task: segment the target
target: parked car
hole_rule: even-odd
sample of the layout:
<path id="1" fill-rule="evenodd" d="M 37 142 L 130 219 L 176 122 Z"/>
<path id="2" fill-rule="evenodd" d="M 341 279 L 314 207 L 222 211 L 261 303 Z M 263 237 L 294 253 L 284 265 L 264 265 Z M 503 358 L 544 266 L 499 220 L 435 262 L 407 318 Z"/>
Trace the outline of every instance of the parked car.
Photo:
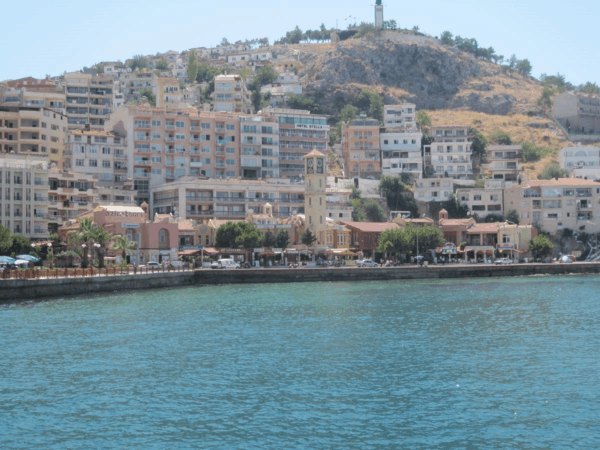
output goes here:
<path id="1" fill-rule="evenodd" d="M 381 266 L 377 263 L 376 263 L 370 259 L 363 259 L 365 260 L 361 260 L 357 261 L 357 266 L 360 267 L 377 267 Z"/>
<path id="2" fill-rule="evenodd" d="M 232 258 L 226 258 L 224 259 L 220 259 L 216 261 L 211 264 L 211 269 L 240 269 L 240 264 L 235 262 Z"/>
<path id="3" fill-rule="evenodd" d="M 500 259 L 496 259 L 494 263 L 497 265 L 502 265 L 511 264 L 514 262 L 509 258 L 498 258 Z"/>
<path id="4" fill-rule="evenodd" d="M 160 263 L 153 261 L 149 262 L 146 265 L 147 268 L 162 268 L 162 265 Z"/>

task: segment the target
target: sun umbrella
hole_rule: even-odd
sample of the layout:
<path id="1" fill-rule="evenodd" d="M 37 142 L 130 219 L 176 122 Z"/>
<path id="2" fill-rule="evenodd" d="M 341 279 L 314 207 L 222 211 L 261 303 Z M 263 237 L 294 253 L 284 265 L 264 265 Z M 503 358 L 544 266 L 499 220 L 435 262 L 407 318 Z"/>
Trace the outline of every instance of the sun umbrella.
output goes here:
<path id="1" fill-rule="evenodd" d="M 39 261 L 39 258 L 29 255 L 24 254 L 22 255 L 17 255 L 16 258 L 22 260 L 34 262 L 34 263 Z"/>
<path id="2" fill-rule="evenodd" d="M 14 264 L 16 260 L 13 258 L 6 256 L 0 256 L 0 263 L 7 264 Z"/>
<path id="3" fill-rule="evenodd" d="M 14 262 L 14 265 L 21 266 L 21 265 L 25 266 L 29 264 L 29 262 L 28 261 L 22 260 L 19 259 Z"/>

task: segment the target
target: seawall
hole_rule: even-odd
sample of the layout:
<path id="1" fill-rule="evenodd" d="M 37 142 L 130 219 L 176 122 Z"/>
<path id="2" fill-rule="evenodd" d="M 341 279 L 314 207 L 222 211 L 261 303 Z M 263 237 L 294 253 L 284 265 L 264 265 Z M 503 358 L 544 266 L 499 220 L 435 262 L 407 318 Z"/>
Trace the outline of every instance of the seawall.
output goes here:
<path id="1" fill-rule="evenodd" d="M 541 275 L 600 274 L 600 263 L 574 263 L 572 264 L 522 264 L 501 266 L 481 265 L 463 265 L 433 266 L 426 268 L 407 266 L 396 268 L 357 268 L 353 267 L 331 268 L 280 268 L 237 270 L 215 270 L 205 269 L 192 272 L 183 272 L 114 276 L 101 276 L 74 278 L 42 279 L 20 279 L 0 280 L 0 302 L 8 302 L 20 299 L 30 299 L 99 293 L 110 293 L 116 291 L 152 289 L 175 287 L 229 284 L 254 283 L 359 281 L 381 281 L 396 280 L 509 277 Z"/>

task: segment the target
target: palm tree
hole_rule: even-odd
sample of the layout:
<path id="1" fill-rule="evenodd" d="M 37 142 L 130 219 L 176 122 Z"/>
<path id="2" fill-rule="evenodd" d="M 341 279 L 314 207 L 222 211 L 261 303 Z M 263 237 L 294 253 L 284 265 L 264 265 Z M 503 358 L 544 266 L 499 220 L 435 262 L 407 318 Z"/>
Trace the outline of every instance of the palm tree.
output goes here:
<path id="1" fill-rule="evenodd" d="M 114 250 L 118 250 L 122 252 L 122 260 L 126 262 L 126 256 L 128 252 L 136 248 L 137 243 L 133 241 L 129 241 L 126 236 L 117 236 L 115 242 L 111 248 Z"/>
<path id="2" fill-rule="evenodd" d="M 88 251 L 90 245 L 93 240 L 94 228 L 94 224 L 91 218 L 85 217 L 79 224 L 80 228 L 78 232 L 74 234 L 74 241 L 81 244 L 83 251 L 82 268 L 87 268 L 89 264 Z"/>
<path id="3" fill-rule="evenodd" d="M 99 268 L 104 268 L 104 257 L 106 249 L 107 244 L 112 240 L 115 235 L 102 227 L 94 227 L 93 232 L 93 240 L 95 241 L 98 255 Z"/>

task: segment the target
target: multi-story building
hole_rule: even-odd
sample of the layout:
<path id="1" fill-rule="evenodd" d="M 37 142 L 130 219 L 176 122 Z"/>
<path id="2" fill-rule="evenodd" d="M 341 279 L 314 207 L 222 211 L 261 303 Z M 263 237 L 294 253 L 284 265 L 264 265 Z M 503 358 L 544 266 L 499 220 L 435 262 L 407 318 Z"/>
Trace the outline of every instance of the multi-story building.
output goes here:
<path id="1" fill-rule="evenodd" d="M 553 109 L 555 118 L 572 133 L 591 134 L 600 134 L 600 96 L 576 91 L 566 91 L 556 96 L 553 101 L 554 105 Z"/>
<path id="2" fill-rule="evenodd" d="M 92 175 L 78 174 L 64 170 L 59 170 L 55 168 L 51 170 L 48 176 L 49 189 L 48 194 L 48 208 L 49 228 L 51 233 L 56 232 L 60 226 L 67 224 L 70 220 L 92 209 L 94 201 L 98 194 L 98 191 L 95 186 L 97 179 Z"/>
<path id="3" fill-rule="evenodd" d="M 279 178 L 279 124 L 275 118 L 264 116 L 241 116 L 240 121 L 241 161 L 240 162 L 242 177 L 247 179 L 272 178 Z M 231 167 L 233 163 L 230 159 L 224 162 Z"/>
<path id="4" fill-rule="evenodd" d="M 32 239 L 42 239 L 49 237 L 48 228 L 48 158 L 35 156 L 11 155 L 2 154 L 0 158 L 0 222 L 13 233 L 26 236 Z"/>
<path id="5" fill-rule="evenodd" d="M 342 134 L 341 138 L 342 152 L 345 162 L 345 177 L 353 177 L 366 178 L 368 177 L 379 178 L 381 174 L 380 141 L 380 128 L 379 121 L 374 119 L 367 119 L 364 115 L 359 119 L 352 120 L 347 123 L 342 124 Z"/>
<path id="6" fill-rule="evenodd" d="M 425 179 L 420 179 L 414 182 L 414 197 L 417 202 L 443 202 L 450 199 L 454 191 L 455 180 L 449 178 L 429 178 Z"/>
<path id="7" fill-rule="evenodd" d="M 98 176 L 97 186 L 122 187 L 126 180 L 128 167 L 126 140 L 109 132 L 88 130 L 70 130 L 67 135 L 67 139 L 64 157 L 63 168 L 78 173 Z"/>
<path id="8" fill-rule="evenodd" d="M 326 244 L 327 220 L 327 207 L 326 203 L 327 175 L 325 169 L 325 155 L 317 150 L 316 149 L 304 156 L 305 162 L 305 174 L 306 178 L 305 191 L 305 222 L 306 230 L 310 231 L 316 239 L 315 244 L 320 245 Z"/>
<path id="9" fill-rule="evenodd" d="M 13 106 L 36 107 L 42 107 L 47 109 L 51 109 L 62 114 L 65 113 L 66 96 L 62 87 L 54 84 L 33 84 L 35 85 L 16 86 L 12 87 L 6 86 L 1 87 L 0 106 Z"/>
<path id="10" fill-rule="evenodd" d="M 240 176 L 240 121 L 238 116 L 234 115 L 163 108 L 137 107 L 123 106 L 113 114 L 107 129 L 111 130 L 118 136 L 127 139 L 127 154 L 129 163 L 126 177 L 133 179 L 138 203 L 146 202 L 150 203 L 150 187 L 173 181 L 184 175 L 200 177 L 231 178 Z"/>
<path id="11" fill-rule="evenodd" d="M 586 147 L 579 146 L 575 147 L 566 147 L 560 150 L 558 156 L 558 160 L 561 168 L 567 171 L 573 176 L 579 178 L 600 179 L 600 147 Z"/>
<path id="12" fill-rule="evenodd" d="M 76 72 L 64 74 L 64 78 L 66 93 L 66 105 L 69 129 L 82 128 L 88 123 L 93 129 L 102 130 L 105 124 L 113 110 L 115 90 L 115 83 L 112 75 L 95 75 Z"/>
<path id="13" fill-rule="evenodd" d="M 142 92 L 149 90 L 155 95 L 157 94 L 158 86 L 158 77 L 152 72 L 137 72 L 125 73 L 119 73 L 117 79 L 116 84 L 120 91 L 124 96 L 124 102 L 136 101 L 140 101 L 142 96 Z"/>
<path id="14" fill-rule="evenodd" d="M 326 191 L 327 196 L 326 199 L 327 218 L 335 222 L 342 221 L 351 221 L 353 208 L 350 202 L 350 196 L 353 190 L 334 187 L 328 187 Z"/>
<path id="15" fill-rule="evenodd" d="M 156 106 L 159 107 L 184 108 L 188 106 L 183 100 L 183 94 L 180 88 L 180 84 L 178 80 L 174 78 L 162 78 L 158 78 L 158 87 L 156 97 Z"/>
<path id="16" fill-rule="evenodd" d="M 388 105 L 384 106 L 384 127 L 388 130 L 395 130 L 413 132 L 417 131 L 416 116 L 416 105 L 411 103 L 404 103 L 397 105 Z"/>
<path id="17" fill-rule="evenodd" d="M 64 149 L 67 124 L 67 116 L 45 108 L 23 107 L 0 107 L 0 153 L 7 153 L 47 155 L 50 163 L 60 166 Z"/>
<path id="18" fill-rule="evenodd" d="M 410 174 L 415 178 L 421 178 L 423 174 L 423 160 L 421 148 L 422 132 L 386 132 L 380 134 L 382 175 L 393 175 Z"/>
<path id="19" fill-rule="evenodd" d="M 213 94 L 213 111 L 218 112 L 252 113 L 252 105 L 250 93 L 247 89 L 244 81 L 240 75 L 217 75 L 214 80 L 215 90 Z"/>
<path id="20" fill-rule="evenodd" d="M 532 180 L 506 189 L 504 195 L 504 210 L 516 210 L 519 214 L 521 224 L 536 225 L 542 229 L 553 234 L 565 229 L 570 229 L 575 231 L 584 230 L 588 233 L 595 233 L 600 232 L 600 225 L 597 220 L 600 215 L 600 182 L 575 178 L 560 178 L 549 180 Z"/>
<path id="21" fill-rule="evenodd" d="M 263 114 L 276 119 L 279 124 L 279 148 L 280 176 L 296 180 L 303 178 L 304 168 L 304 156 L 313 150 L 324 152 L 327 150 L 329 125 L 327 125 L 326 116 L 320 115 L 312 115 L 308 110 L 297 110 L 267 107 L 263 110 Z"/>
<path id="22" fill-rule="evenodd" d="M 501 187 L 489 187 L 487 186 L 483 188 L 462 188 L 457 189 L 456 194 L 460 202 L 468 206 L 471 212 L 480 218 L 484 218 L 488 215 L 501 215 L 504 213 L 503 204 L 503 200 L 504 189 Z"/>
<path id="23" fill-rule="evenodd" d="M 469 126 L 449 125 L 447 126 L 436 126 L 431 128 L 431 133 L 435 140 L 429 145 L 424 146 L 425 174 L 429 176 L 437 177 L 446 176 L 453 178 L 460 178 L 465 179 L 472 178 L 473 174 L 473 168 L 471 142 L 469 140 Z"/>
<path id="24" fill-rule="evenodd" d="M 489 146 L 487 158 L 489 163 L 482 166 L 483 169 L 491 172 L 492 179 L 504 181 L 507 188 L 509 184 L 518 182 L 522 177 L 524 170 L 520 164 L 521 158 L 521 145 L 497 145 L 495 146 Z"/>
<path id="25" fill-rule="evenodd" d="M 243 220 L 248 212 L 255 214 L 260 214 L 262 205 L 269 202 L 273 207 L 273 215 L 281 218 L 290 217 L 297 213 L 304 213 L 305 193 L 305 186 L 301 184 L 293 184 L 287 179 L 250 180 L 230 179 L 226 180 L 212 179 L 201 179 L 190 177 L 183 177 L 176 181 L 157 186 L 152 189 L 152 197 L 151 210 L 154 214 L 166 214 L 171 213 L 177 218 L 183 220 L 192 219 L 199 220 L 214 219 L 220 220 L 233 219 Z"/>

